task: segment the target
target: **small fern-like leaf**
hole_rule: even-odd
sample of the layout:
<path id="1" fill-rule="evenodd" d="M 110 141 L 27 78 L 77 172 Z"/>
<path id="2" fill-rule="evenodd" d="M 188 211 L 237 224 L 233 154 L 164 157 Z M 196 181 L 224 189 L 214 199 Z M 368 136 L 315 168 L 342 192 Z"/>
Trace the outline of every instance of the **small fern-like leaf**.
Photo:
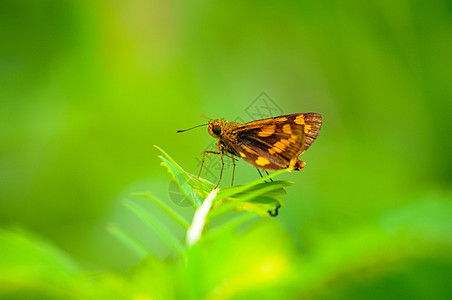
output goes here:
<path id="1" fill-rule="evenodd" d="M 164 211 L 174 220 L 186 230 L 188 229 L 189 225 L 187 221 L 178 213 L 159 199 L 152 195 L 148 193 L 135 193 L 131 195 L 134 197 L 142 197 L 150 200 L 156 204 Z"/>
<path id="2" fill-rule="evenodd" d="M 176 253 L 182 258 L 185 254 L 185 249 L 177 237 L 172 234 L 160 221 L 140 206 L 130 201 L 127 201 L 123 204 L 140 218 L 142 219 L 145 224 L 157 232 L 165 243 Z"/>
<path id="3" fill-rule="evenodd" d="M 262 178 L 257 179 L 244 185 L 225 187 L 220 190 L 213 201 L 213 207 L 212 211 L 209 215 L 211 218 L 219 216 L 232 210 L 240 212 L 243 211 L 253 212 L 261 216 L 268 216 L 270 212 L 285 204 L 280 196 L 285 194 L 284 186 L 294 185 L 289 181 L 283 181 L 265 182 L 283 173 L 290 171 L 290 169 L 283 169 L 275 172 Z M 205 199 L 210 193 L 216 185 L 202 178 L 198 178 L 194 175 L 187 172 L 178 164 L 167 153 L 157 146 L 155 146 L 161 153 L 162 164 L 168 169 L 174 181 L 178 186 L 182 193 L 194 208 L 198 208 L 201 203 L 201 199 Z"/>
<path id="4" fill-rule="evenodd" d="M 109 224 L 107 227 L 107 231 L 111 234 L 117 238 L 134 253 L 141 259 L 147 256 L 149 253 L 148 249 L 139 241 L 129 233 L 121 227 L 117 225 L 113 224 Z"/>

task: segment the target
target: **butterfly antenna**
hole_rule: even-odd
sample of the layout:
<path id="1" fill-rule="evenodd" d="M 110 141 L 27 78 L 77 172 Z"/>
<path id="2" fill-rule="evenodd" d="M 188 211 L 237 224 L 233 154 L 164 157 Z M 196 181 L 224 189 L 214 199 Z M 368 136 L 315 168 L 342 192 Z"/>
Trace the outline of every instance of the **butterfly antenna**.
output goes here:
<path id="1" fill-rule="evenodd" d="M 183 130 L 178 130 L 177 133 L 185 132 L 186 131 L 199 127 L 208 125 L 208 123 L 206 124 L 198 125 L 191 128 L 190 128 Z"/>

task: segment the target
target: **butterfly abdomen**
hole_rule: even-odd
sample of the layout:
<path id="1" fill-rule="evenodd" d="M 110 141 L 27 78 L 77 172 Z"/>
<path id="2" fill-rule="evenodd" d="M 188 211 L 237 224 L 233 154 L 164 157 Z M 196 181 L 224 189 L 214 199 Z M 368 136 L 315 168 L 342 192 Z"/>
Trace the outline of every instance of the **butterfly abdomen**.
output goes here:
<path id="1" fill-rule="evenodd" d="M 293 165 L 294 169 L 295 170 L 299 171 L 305 166 L 305 162 L 300 160 L 297 160 L 294 166 Z"/>

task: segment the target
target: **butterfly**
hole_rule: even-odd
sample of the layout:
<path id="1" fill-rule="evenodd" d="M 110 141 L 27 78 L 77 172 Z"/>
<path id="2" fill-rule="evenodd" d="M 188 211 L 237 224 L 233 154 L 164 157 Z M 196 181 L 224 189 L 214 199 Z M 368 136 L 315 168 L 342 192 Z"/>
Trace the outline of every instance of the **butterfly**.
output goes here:
<path id="1" fill-rule="evenodd" d="M 206 126 L 209 134 L 218 140 L 216 144 L 218 151 L 204 151 L 202 158 L 202 162 L 198 177 L 200 176 L 205 160 L 205 154 L 220 155 L 222 166 L 217 187 L 219 186 L 222 177 L 224 166 L 224 156 L 229 156 L 232 160 L 233 166 L 232 181 L 231 186 L 233 184 L 235 169 L 235 157 L 241 158 L 250 164 L 256 167 L 261 176 L 260 169 L 267 171 L 284 169 L 289 168 L 299 171 L 305 166 L 305 163 L 297 158 L 307 150 L 318 136 L 322 125 L 322 116 L 317 113 L 297 113 L 258 120 L 246 123 L 234 122 L 229 122 L 223 119 L 212 119 L 206 124 L 199 125 L 185 130 L 179 130 L 178 133 L 198 127 L 202 126 Z"/>

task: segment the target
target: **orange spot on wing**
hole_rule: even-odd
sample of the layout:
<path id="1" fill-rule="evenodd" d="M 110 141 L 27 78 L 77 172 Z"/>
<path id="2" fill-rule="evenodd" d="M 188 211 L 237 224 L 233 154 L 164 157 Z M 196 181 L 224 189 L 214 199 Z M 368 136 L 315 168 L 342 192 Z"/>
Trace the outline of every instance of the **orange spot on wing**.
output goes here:
<path id="1" fill-rule="evenodd" d="M 283 128 L 283 132 L 288 134 L 292 134 L 291 125 L 289 124 L 284 124 L 282 130 Z"/>
<path id="2" fill-rule="evenodd" d="M 280 142 L 285 145 L 284 148 L 290 144 L 290 141 L 286 139 L 282 139 L 278 142 Z"/>
<path id="3" fill-rule="evenodd" d="M 258 158 L 255 162 L 256 164 L 260 166 L 264 166 L 270 164 L 270 162 L 267 158 L 263 157 L 258 157 Z"/>
<path id="4" fill-rule="evenodd" d="M 254 154 L 258 155 L 256 154 L 258 153 L 249 147 L 244 145 L 240 146 L 247 152 Z"/>
<path id="5" fill-rule="evenodd" d="M 276 142 L 273 146 L 275 147 L 268 149 L 270 150 L 268 150 L 270 154 L 279 153 L 283 152 L 286 147 L 287 147 L 286 144 L 285 144 L 280 141 Z"/>
<path id="6" fill-rule="evenodd" d="M 298 115 L 295 119 L 295 123 L 297 124 L 304 125 L 305 123 L 304 115 L 302 114 L 300 115 Z"/>
<path id="7" fill-rule="evenodd" d="M 306 134 L 311 130 L 312 126 L 310 125 L 305 125 L 304 131 Z"/>
<path id="8" fill-rule="evenodd" d="M 239 152 L 240 156 L 242 157 L 246 157 L 245 153 L 241 152 Z"/>
<path id="9" fill-rule="evenodd" d="M 268 125 L 270 126 L 265 126 L 257 135 L 261 137 L 267 137 L 275 133 L 276 126 L 274 125 Z"/>
<path id="10" fill-rule="evenodd" d="M 296 135 L 291 135 L 291 137 L 287 140 L 291 143 L 296 143 L 298 139 L 298 136 Z"/>

